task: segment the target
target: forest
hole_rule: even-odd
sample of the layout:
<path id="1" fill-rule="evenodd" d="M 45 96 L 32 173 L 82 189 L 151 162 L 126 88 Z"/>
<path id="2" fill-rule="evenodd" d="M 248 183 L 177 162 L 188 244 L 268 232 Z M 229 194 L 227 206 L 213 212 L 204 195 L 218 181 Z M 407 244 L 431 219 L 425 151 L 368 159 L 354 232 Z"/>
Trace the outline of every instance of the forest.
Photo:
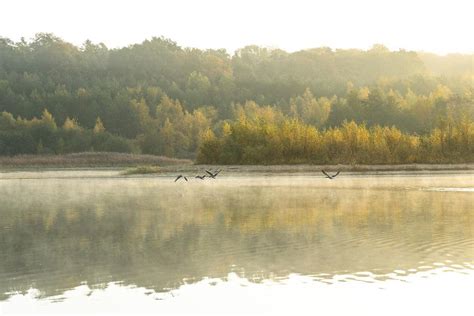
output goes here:
<path id="1" fill-rule="evenodd" d="M 392 51 L 377 43 L 369 50 L 317 48 L 292 52 L 249 45 L 230 54 L 224 50 L 185 48 L 169 39 L 159 37 L 126 47 L 109 49 L 103 44 L 86 41 L 80 48 L 51 34 L 40 33 L 30 40 L 21 39 L 18 43 L 0 36 L 0 155 L 39 154 L 57 154 L 90 151 L 129 152 L 193 159 L 199 163 L 238 164 L 331 163 L 445 163 L 474 162 L 474 54 L 453 54 L 442 56 L 424 52 Z"/>

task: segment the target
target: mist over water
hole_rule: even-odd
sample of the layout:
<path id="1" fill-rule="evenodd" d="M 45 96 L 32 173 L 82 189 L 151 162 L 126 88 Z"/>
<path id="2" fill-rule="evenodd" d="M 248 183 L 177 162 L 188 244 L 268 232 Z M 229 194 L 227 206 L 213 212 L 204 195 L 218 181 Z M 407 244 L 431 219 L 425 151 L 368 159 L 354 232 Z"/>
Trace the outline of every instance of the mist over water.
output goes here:
<path id="1" fill-rule="evenodd" d="M 156 309 L 187 297 L 204 297 L 206 292 L 216 298 L 216 289 L 248 303 L 250 293 L 263 299 L 271 292 L 275 301 L 280 296 L 287 297 L 288 304 L 303 302 L 308 295 L 326 289 L 336 298 L 355 285 L 358 292 L 375 294 L 396 287 L 400 290 L 410 292 L 410 285 L 423 284 L 451 290 L 472 289 L 474 262 L 474 176 L 470 174 L 341 174 L 336 180 L 328 180 L 317 174 L 297 174 L 225 175 L 215 180 L 192 179 L 188 182 L 174 182 L 171 176 L 118 177 L 114 171 L 95 172 L 59 172 L 1 173 L 0 178 L 0 305 L 13 311 L 19 298 L 31 297 L 31 302 L 49 302 L 48 309 L 82 298 L 95 297 L 95 302 L 109 302 L 105 293 L 114 293 L 109 299 L 122 297 L 132 302 L 138 302 L 147 297 Z M 297 292 L 297 297 L 288 298 L 288 294 Z"/>

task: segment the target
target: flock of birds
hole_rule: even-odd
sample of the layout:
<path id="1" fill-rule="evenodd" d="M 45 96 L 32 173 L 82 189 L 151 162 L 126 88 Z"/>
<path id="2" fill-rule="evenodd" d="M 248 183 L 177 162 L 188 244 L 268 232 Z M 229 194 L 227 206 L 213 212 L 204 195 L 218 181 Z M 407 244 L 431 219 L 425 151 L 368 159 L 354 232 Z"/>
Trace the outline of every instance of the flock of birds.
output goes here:
<path id="1" fill-rule="evenodd" d="M 197 178 L 201 180 L 203 180 L 207 177 L 209 178 L 216 179 L 217 175 L 222 171 L 219 169 L 213 172 L 208 170 L 205 170 L 206 174 L 202 175 L 198 175 L 194 177 Z M 175 182 L 179 180 L 180 179 L 184 179 L 187 183 L 188 179 L 186 176 L 185 176 L 181 174 L 179 175 L 178 175 L 174 181 Z"/>
<path id="2" fill-rule="evenodd" d="M 213 172 L 206 169 L 205 172 L 207 172 L 203 175 L 196 175 L 195 178 L 202 180 L 203 180 L 207 177 L 212 179 L 216 179 L 217 175 L 221 172 L 220 168 Z M 340 173 L 340 171 L 338 171 L 334 174 L 330 174 L 323 170 L 320 171 L 325 175 L 325 177 L 331 180 L 335 179 Z M 188 179 L 185 175 L 179 174 L 174 181 L 175 182 L 176 182 L 181 179 L 185 180 L 187 183 Z"/>

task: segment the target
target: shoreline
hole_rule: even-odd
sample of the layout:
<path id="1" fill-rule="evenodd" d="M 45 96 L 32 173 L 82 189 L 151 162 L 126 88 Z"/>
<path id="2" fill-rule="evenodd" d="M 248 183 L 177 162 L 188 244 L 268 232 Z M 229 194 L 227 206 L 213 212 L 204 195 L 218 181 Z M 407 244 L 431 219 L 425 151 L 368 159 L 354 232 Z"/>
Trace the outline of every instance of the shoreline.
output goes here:
<path id="1" fill-rule="evenodd" d="M 193 160 L 171 158 L 160 156 L 133 154 L 92 152 L 61 155 L 28 155 L 8 157 L 0 157 L 0 172 L 71 170 L 120 170 L 124 171 L 130 168 L 144 166 L 159 166 L 158 171 L 150 174 L 159 174 L 177 172 L 201 172 L 206 169 L 219 169 L 227 173 L 294 173 L 319 172 L 323 169 L 328 171 L 357 172 L 410 172 L 417 171 L 421 172 L 444 171 L 474 171 L 474 163 L 436 164 L 419 163 L 415 164 L 372 164 L 368 165 L 358 164 L 351 165 L 343 164 L 314 165 L 306 164 L 266 165 L 222 165 L 194 164 Z"/>
<path id="2" fill-rule="evenodd" d="M 412 164 L 410 165 L 357 165 L 353 166 L 349 165 L 279 165 L 271 166 L 249 165 L 178 165 L 160 167 L 158 172 L 138 173 L 127 174 L 123 173 L 131 167 L 131 166 L 61 166 L 9 166 L 7 167 L 0 165 L 0 173 L 21 172 L 73 171 L 117 171 L 119 175 L 124 177 L 143 176 L 150 176 L 164 174 L 184 173 L 185 172 L 198 174 L 205 172 L 206 169 L 211 170 L 221 169 L 224 174 L 278 174 L 319 173 L 323 170 L 330 172 L 334 172 L 338 171 L 355 174 L 362 173 L 410 173 L 414 172 L 419 173 L 454 172 L 465 172 L 470 173 L 474 172 L 474 164 L 462 165 L 418 165 Z"/>

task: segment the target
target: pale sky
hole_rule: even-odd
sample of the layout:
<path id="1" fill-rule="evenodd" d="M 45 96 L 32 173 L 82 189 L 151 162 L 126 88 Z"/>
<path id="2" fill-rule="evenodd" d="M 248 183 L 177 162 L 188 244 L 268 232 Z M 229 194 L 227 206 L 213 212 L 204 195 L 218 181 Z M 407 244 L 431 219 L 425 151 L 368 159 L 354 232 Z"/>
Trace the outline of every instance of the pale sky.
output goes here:
<path id="1" fill-rule="evenodd" d="M 87 38 L 96 43 L 101 42 L 112 48 L 141 42 L 154 36 L 163 36 L 174 40 L 182 47 L 213 48 L 225 48 L 231 53 L 237 48 L 252 44 L 292 51 L 308 48 L 326 46 L 334 48 L 356 48 L 367 49 L 375 43 L 381 43 L 392 49 L 422 50 L 443 54 L 453 52 L 474 53 L 474 0 L 328 0 L 322 1 L 298 0 L 274 1 L 258 0 L 179 0 L 167 1 L 133 0 L 0 0 L 0 37 L 7 37 L 16 41 L 23 37 L 29 39 L 39 32 L 49 32 L 80 46 Z"/>

